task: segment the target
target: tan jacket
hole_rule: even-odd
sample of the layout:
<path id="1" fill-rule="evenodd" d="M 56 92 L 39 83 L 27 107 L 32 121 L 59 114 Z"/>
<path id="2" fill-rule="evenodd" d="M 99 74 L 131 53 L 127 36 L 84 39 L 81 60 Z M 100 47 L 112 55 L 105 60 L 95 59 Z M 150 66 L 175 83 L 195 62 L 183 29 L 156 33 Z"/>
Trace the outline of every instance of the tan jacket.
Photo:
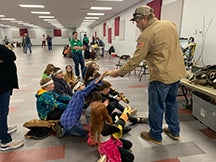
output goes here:
<path id="1" fill-rule="evenodd" d="M 148 25 L 142 32 L 138 38 L 137 43 L 136 49 L 133 56 L 119 71 L 119 75 L 124 75 L 129 72 L 136 68 L 144 59 L 148 62 L 148 66 L 150 75 L 149 81 L 159 81 L 166 84 L 170 84 L 175 82 L 186 76 L 186 69 L 184 64 L 183 55 L 180 46 L 179 37 L 176 28 L 174 24 L 168 21 L 161 21 L 156 18 L 151 19 L 148 24 Z"/>

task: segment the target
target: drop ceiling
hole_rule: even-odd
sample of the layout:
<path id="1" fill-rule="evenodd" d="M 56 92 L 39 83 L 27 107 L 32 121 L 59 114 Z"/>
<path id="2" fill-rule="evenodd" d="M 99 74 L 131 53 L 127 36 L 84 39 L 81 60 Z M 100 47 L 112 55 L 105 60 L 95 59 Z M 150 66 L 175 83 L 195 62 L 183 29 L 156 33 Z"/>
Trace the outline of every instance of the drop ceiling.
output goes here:
<path id="1" fill-rule="evenodd" d="M 8 18 L 14 18 L 18 21 L 22 21 L 26 23 L 38 26 L 44 28 L 57 28 L 49 23 L 38 17 L 38 14 L 32 14 L 31 11 L 43 11 L 50 12 L 52 16 L 54 16 L 58 21 L 64 28 L 75 28 L 80 26 L 86 16 L 88 12 L 103 12 L 104 14 L 103 16 L 99 16 L 100 18 L 88 26 L 92 27 L 103 22 L 112 17 L 127 9 L 144 0 L 125 0 L 121 2 L 111 2 L 92 0 L 4 0 L 0 6 L 0 15 L 4 15 Z M 20 28 L 28 27 L 18 23 L 5 20 L 0 20 L 0 24 L 14 26 Z M 21 8 L 18 4 L 27 4 L 44 5 L 46 8 L 40 8 L 36 9 L 30 8 Z M 112 10 L 106 11 L 100 11 L 90 10 L 90 7 L 94 7 L 92 6 L 99 7 L 112 7 Z"/>

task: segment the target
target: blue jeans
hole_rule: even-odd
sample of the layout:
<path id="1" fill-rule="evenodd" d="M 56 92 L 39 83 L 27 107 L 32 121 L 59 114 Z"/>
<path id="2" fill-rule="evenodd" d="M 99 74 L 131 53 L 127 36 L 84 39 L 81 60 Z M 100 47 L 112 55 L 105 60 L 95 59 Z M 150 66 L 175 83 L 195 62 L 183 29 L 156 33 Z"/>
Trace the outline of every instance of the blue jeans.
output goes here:
<path id="1" fill-rule="evenodd" d="M 178 118 L 178 105 L 176 97 L 178 91 L 179 81 L 171 84 L 165 84 L 161 82 L 157 81 L 153 81 L 149 83 L 148 91 L 149 103 L 149 117 L 150 135 L 152 138 L 158 141 L 162 141 L 162 137 L 161 134 L 163 131 L 162 127 L 163 121 L 163 117 L 165 111 L 165 119 L 168 126 L 168 128 L 171 134 L 175 135 L 179 135 L 180 129 Z"/>
<path id="2" fill-rule="evenodd" d="M 75 126 L 70 129 L 71 130 L 66 130 L 65 134 L 69 134 L 74 136 L 83 137 L 87 136 L 88 132 L 88 131 L 84 129 L 82 125 L 78 126 Z"/>
<path id="3" fill-rule="evenodd" d="M 8 135 L 7 115 L 8 117 L 9 109 L 10 93 L 10 91 L 8 91 L 0 93 L 0 137 L 1 143 L 5 144 L 12 141 L 12 139 L 10 135 L 9 133 Z"/>
<path id="4" fill-rule="evenodd" d="M 79 65 L 80 63 L 81 67 L 82 76 L 84 79 L 84 73 L 85 69 L 84 60 L 83 56 L 81 52 L 76 52 L 72 54 L 72 58 L 74 62 L 75 66 L 75 72 L 76 76 L 80 76 Z"/>
<path id="5" fill-rule="evenodd" d="M 26 44 L 24 48 L 24 52 L 27 53 L 27 49 L 29 49 L 30 53 L 32 53 L 31 44 L 31 43 L 27 44 Z"/>
<path id="6" fill-rule="evenodd" d="M 52 50 L 52 42 L 48 42 L 47 44 L 48 46 L 48 50 Z"/>

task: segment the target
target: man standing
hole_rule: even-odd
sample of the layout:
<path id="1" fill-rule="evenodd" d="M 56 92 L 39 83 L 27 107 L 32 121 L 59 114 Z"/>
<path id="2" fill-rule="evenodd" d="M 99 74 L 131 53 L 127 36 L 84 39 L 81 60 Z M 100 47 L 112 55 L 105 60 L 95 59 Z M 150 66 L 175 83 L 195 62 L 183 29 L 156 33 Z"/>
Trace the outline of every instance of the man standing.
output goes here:
<path id="1" fill-rule="evenodd" d="M 85 67 L 84 63 L 84 59 L 82 54 L 82 50 L 85 49 L 83 46 L 81 41 L 77 39 L 78 35 L 78 34 L 75 30 L 72 34 L 72 38 L 69 38 L 70 43 L 71 47 L 72 58 L 74 62 L 75 66 L 75 73 L 77 77 L 77 79 L 78 79 L 82 78 L 80 77 L 79 64 L 81 65 L 81 69 L 82 77 L 84 78 Z"/>
<path id="2" fill-rule="evenodd" d="M 0 141 L 1 139 L 0 150 L 3 151 L 9 150 L 11 149 L 15 149 L 23 145 L 25 141 L 21 140 L 12 140 L 11 136 L 8 132 L 7 115 L 8 117 L 9 109 L 10 95 L 12 95 L 12 91 L 14 88 L 18 88 L 17 71 L 16 66 L 14 62 L 16 59 L 14 52 L 10 50 L 6 47 L 2 45 L 0 45 L 0 73 L 3 77 L 0 77 Z"/>
<path id="3" fill-rule="evenodd" d="M 24 40 L 25 38 L 24 42 L 25 44 L 24 48 L 25 46 L 24 53 L 28 54 L 27 53 L 28 48 L 29 50 L 31 55 L 32 51 L 31 45 L 32 46 L 31 40 L 28 34 L 26 32 L 24 35 Z"/>
<path id="4" fill-rule="evenodd" d="M 89 37 L 88 39 L 87 34 L 84 34 L 83 43 L 84 47 L 85 45 L 87 49 L 85 50 L 89 50 Z"/>
<path id="5" fill-rule="evenodd" d="M 5 38 L 3 40 L 3 45 L 7 45 L 5 44 L 10 41 L 8 39 L 6 35 Z"/>
<path id="6" fill-rule="evenodd" d="M 105 45 L 103 41 L 98 37 L 96 37 L 96 42 L 101 49 L 101 56 L 103 59 L 104 55 L 104 51 Z"/>
<path id="7" fill-rule="evenodd" d="M 186 76 L 186 72 L 183 58 L 180 46 L 179 37 L 176 28 L 174 24 L 168 21 L 161 21 L 156 18 L 151 7 L 145 5 L 137 8 L 134 13 L 131 21 L 135 21 L 137 25 L 141 32 L 140 36 L 138 37 L 136 49 L 133 56 L 122 68 L 110 71 L 110 76 L 115 77 L 124 75 L 136 68 L 144 59 L 148 62 L 148 66 L 150 75 L 149 80 L 148 94 L 149 114 L 149 120 L 150 132 L 144 132 L 146 131 L 141 132 L 141 138 L 156 144 L 162 144 L 162 137 L 161 133 L 164 131 L 168 136 L 175 140 L 179 139 L 180 128 L 178 118 L 178 108 L 177 101 L 176 97 L 180 80 L 182 78 Z M 163 120 L 163 116 L 165 112 L 165 121 L 168 125 L 168 128 L 162 128 Z"/>
<path id="8" fill-rule="evenodd" d="M 52 49 L 52 37 L 48 35 L 47 36 L 46 41 L 47 39 L 48 50 L 51 51 Z"/>

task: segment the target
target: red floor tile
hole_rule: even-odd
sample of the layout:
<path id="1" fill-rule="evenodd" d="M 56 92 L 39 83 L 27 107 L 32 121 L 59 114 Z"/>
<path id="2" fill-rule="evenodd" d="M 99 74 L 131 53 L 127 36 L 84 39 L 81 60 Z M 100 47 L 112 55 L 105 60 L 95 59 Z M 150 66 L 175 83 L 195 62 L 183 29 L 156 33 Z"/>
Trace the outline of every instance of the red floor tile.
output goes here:
<path id="1" fill-rule="evenodd" d="M 185 97 L 183 96 L 178 96 L 177 94 L 177 99 L 180 100 L 185 100 Z"/>
<path id="2" fill-rule="evenodd" d="M 199 129 L 199 131 L 200 131 L 208 137 L 212 139 L 215 139 L 216 137 L 216 132 L 215 132 L 208 128 L 204 128 L 206 129 Z"/>
<path id="3" fill-rule="evenodd" d="M 179 162 L 181 161 L 177 158 L 172 158 L 174 159 L 168 159 L 156 161 L 153 162 Z"/>
<path id="4" fill-rule="evenodd" d="M 146 85 L 135 85 L 131 86 L 127 86 L 130 88 L 146 88 L 148 86 Z"/>
<path id="5" fill-rule="evenodd" d="M 178 114 L 182 115 L 183 114 L 192 114 L 192 110 L 191 109 L 183 108 L 179 108 L 178 110 Z"/>
<path id="6" fill-rule="evenodd" d="M 15 107 L 11 106 L 13 107 L 9 107 L 9 112 L 16 112 L 17 108 L 18 107 Z"/>
<path id="7" fill-rule="evenodd" d="M 65 155 L 65 146 L 55 146 L 57 147 L 42 148 L 38 149 L 34 149 L 22 151 L 8 152 L 6 152 L 0 153 L 0 161 L 3 162 L 41 162 L 49 160 L 52 160 L 63 159 Z"/>

